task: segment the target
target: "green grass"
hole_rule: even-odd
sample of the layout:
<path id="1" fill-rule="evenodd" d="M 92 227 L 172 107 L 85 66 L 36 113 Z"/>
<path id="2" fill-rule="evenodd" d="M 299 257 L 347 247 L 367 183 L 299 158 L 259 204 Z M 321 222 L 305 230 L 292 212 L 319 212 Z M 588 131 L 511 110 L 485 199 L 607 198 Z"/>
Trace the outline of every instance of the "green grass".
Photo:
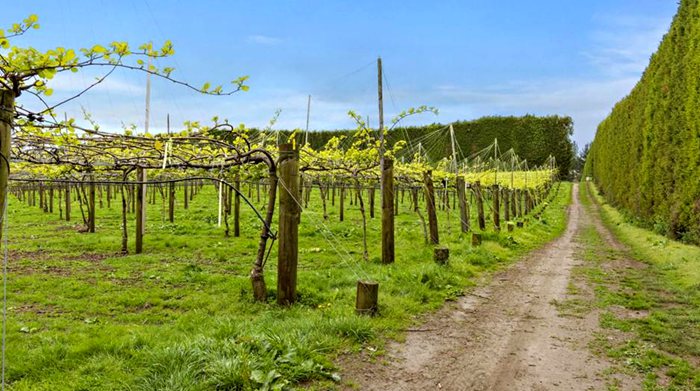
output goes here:
<path id="1" fill-rule="evenodd" d="M 474 284 L 481 276 L 508 264 L 559 235 L 565 227 L 565 208 L 570 200 L 570 184 L 565 182 L 539 221 L 535 220 L 512 233 L 484 233 L 484 246 L 472 249 L 469 237 L 460 233 L 455 211 L 451 212 L 451 228 L 448 232 L 445 211 L 439 211 L 442 243 L 450 248 L 449 266 L 437 266 L 432 260 L 432 247 L 425 245 L 419 219 L 410 210 L 408 193 L 397 217 L 397 263 L 388 266 L 380 264 L 380 219 L 369 221 L 370 262 L 361 261 L 361 219 L 357 206 L 346 205 L 346 222 L 338 223 L 337 206 L 329 209 L 330 219 L 324 223 L 316 189 L 301 219 L 298 285 L 299 302 L 289 308 L 253 302 L 248 274 L 256 251 L 259 225 L 252 212 L 242 207 L 242 237 L 227 239 L 216 225 L 216 196 L 213 186 L 205 187 L 186 211 L 178 206 L 174 223 L 164 222 L 160 199 L 149 207 L 144 254 L 119 256 L 120 243 L 118 202 L 97 211 L 97 234 L 79 233 L 73 228 L 80 216 L 77 203 L 73 204 L 73 223 L 60 222 L 56 213 L 52 215 L 11 199 L 8 221 L 10 254 L 8 284 L 7 373 L 11 390 L 226 390 L 279 389 L 301 385 L 318 389 L 334 388 L 339 382 L 333 361 L 338 355 L 363 350 L 381 352 L 386 338 L 397 338 L 424 313 L 435 310 Z M 372 318 L 354 315 L 355 286 L 358 279 L 371 279 L 380 282 L 380 315 Z M 265 269 L 271 301 L 276 287 L 276 248 Z M 129 214 L 129 229 L 132 234 L 134 216 Z"/>
<path id="2" fill-rule="evenodd" d="M 594 226 L 587 225 L 581 235 L 584 246 L 585 273 L 594 286 L 596 297 L 595 305 L 601 310 L 600 323 L 603 330 L 596 340 L 594 348 L 616 361 L 620 372 L 637 373 L 643 375 L 643 390 L 700 390 L 700 278 L 697 273 L 700 268 L 700 248 L 669 241 L 661 236 L 626 223 L 618 212 L 604 202 L 592 186 L 581 185 L 581 201 L 591 213 L 599 214 L 604 222 L 630 250 L 615 250 L 607 246 Z M 623 261 L 631 257 L 639 262 Z"/>

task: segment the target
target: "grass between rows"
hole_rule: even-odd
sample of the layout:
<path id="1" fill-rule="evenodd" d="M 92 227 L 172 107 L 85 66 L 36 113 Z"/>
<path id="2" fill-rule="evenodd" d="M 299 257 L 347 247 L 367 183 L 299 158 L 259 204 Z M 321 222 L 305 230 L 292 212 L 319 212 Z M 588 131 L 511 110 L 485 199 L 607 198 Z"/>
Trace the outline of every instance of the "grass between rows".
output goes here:
<path id="1" fill-rule="evenodd" d="M 116 202 L 97 210 L 97 234 L 78 233 L 75 227 L 79 212 L 74 202 L 72 223 L 59 221 L 57 213 L 49 214 L 11 199 L 8 219 L 10 251 L 8 283 L 7 372 L 10 390 L 214 390 L 286 389 L 302 385 L 316 390 L 338 387 L 339 376 L 333 362 L 338 355 L 367 349 L 378 354 L 387 338 L 401 338 L 403 331 L 425 314 L 460 295 L 483 275 L 508 264 L 559 235 L 565 228 L 571 183 L 563 183 L 539 221 L 533 219 L 523 228 L 511 233 L 485 233 L 483 246 L 471 248 L 470 237 L 459 232 L 457 214 L 452 211 L 449 230 L 445 211 L 439 211 L 441 241 L 451 249 L 449 266 L 439 266 L 432 261 L 432 247 L 425 245 L 419 219 L 410 209 L 408 193 L 397 217 L 397 261 L 392 266 L 380 264 L 380 218 L 369 220 L 370 261 L 361 261 L 361 218 L 357 206 L 346 205 L 346 222 L 338 223 L 337 206 L 331 208 L 329 221 L 323 221 L 317 189 L 301 219 L 299 245 L 298 303 L 288 308 L 252 302 L 248 274 L 255 252 L 260 227 L 251 210 L 242 207 L 242 237 L 225 239 L 222 228 L 216 228 L 216 192 L 212 186 L 205 187 L 184 211 L 178 197 L 175 223 L 164 222 L 162 201 L 149 205 L 144 254 L 120 256 L 119 210 Z M 372 318 L 354 315 L 355 288 L 357 279 L 371 279 L 380 282 L 380 315 Z M 271 297 L 276 287 L 276 249 L 265 270 Z M 134 218 L 129 216 L 130 233 Z"/>
<path id="2" fill-rule="evenodd" d="M 627 222 L 621 214 L 605 202 L 592 184 L 582 184 L 580 195 L 582 203 L 592 213 L 599 214 L 605 224 L 628 249 L 616 250 L 607 245 L 594 225 L 585 226 L 581 236 L 584 247 L 583 255 L 585 262 L 584 273 L 595 289 L 595 304 L 600 310 L 600 325 L 602 329 L 592 345 L 593 349 L 613 359 L 615 365 L 609 371 L 609 390 L 617 390 L 622 387 L 615 374 L 641 375 L 643 390 L 699 390 L 700 384 L 700 248 L 671 241 L 662 236 L 634 226 Z"/>

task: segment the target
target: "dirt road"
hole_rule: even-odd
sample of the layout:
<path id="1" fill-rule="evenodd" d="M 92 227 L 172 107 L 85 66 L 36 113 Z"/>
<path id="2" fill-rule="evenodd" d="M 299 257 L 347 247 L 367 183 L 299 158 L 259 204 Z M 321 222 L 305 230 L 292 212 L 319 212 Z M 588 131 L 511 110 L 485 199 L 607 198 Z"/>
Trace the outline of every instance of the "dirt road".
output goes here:
<path id="1" fill-rule="evenodd" d="M 572 280 L 571 270 L 582 262 L 576 259 L 577 234 L 584 223 L 589 223 L 592 218 L 582 207 L 578 200 L 578 186 L 574 185 L 567 230 L 561 237 L 507 270 L 496 275 L 490 285 L 475 291 L 437 313 L 417 331 L 409 333 L 404 344 L 394 343 L 388 347 L 387 365 L 377 364 L 350 369 L 346 375 L 363 390 L 582 390 L 605 388 L 605 382 L 599 375 L 606 367 L 605 363 L 590 354 L 586 346 L 598 324 L 597 313 L 593 311 L 580 318 L 559 316 L 556 304 L 567 299 L 567 288 Z"/>

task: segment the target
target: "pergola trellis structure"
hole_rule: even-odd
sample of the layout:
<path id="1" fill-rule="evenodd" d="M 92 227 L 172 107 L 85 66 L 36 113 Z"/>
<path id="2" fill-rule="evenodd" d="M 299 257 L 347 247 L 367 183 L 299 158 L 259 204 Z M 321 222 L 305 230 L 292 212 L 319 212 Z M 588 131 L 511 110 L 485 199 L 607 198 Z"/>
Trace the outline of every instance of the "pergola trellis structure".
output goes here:
<path id="1" fill-rule="evenodd" d="M 131 184 L 137 186 L 137 193 L 144 199 L 146 185 L 157 183 L 171 183 L 190 179 L 205 179 L 218 181 L 240 194 L 239 189 L 221 178 L 201 176 L 150 181 L 146 181 L 146 171 L 158 169 L 192 169 L 225 171 L 233 167 L 265 165 L 269 195 L 264 213 L 256 212 L 262 223 L 261 234 L 257 253 L 251 272 L 251 278 L 255 299 L 264 301 L 267 295 L 263 272 L 265 261 L 269 255 L 268 240 L 275 240 L 276 236 L 271 229 L 278 184 L 277 163 L 272 153 L 263 148 L 252 145 L 245 133 L 228 124 L 216 124 L 211 128 L 183 132 L 176 135 L 159 134 L 155 135 L 138 135 L 110 133 L 94 129 L 81 128 L 69 123 L 42 125 L 18 122 L 13 128 L 10 160 L 35 165 L 69 167 L 71 171 L 83 174 L 83 183 L 90 184 L 108 183 L 113 184 Z M 128 181 L 128 176 L 136 170 L 137 181 Z M 44 178 L 48 180 L 71 182 L 65 178 Z M 114 172 L 120 173 L 121 180 L 113 180 Z M 140 217 L 137 212 L 137 232 Z M 253 205 L 246 200 L 253 210 Z"/>

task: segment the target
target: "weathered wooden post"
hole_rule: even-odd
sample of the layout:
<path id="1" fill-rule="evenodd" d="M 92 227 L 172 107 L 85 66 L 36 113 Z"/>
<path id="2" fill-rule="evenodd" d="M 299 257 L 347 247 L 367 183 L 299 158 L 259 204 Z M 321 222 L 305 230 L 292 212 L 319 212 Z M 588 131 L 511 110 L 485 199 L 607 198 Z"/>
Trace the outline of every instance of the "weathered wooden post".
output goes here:
<path id="1" fill-rule="evenodd" d="M 464 233 L 468 232 L 470 228 L 469 215 L 469 211 L 468 206 L 466 201 L 465 190 L 465 181 L 464 176 L 457 176 L 456 181 L 457 192 L 457 196 L 459 200 L 460 215 L 461 225 L 461 231 Z"/>
<path id="2" fill-rule="evenodd" d="M 373 185 L 370 186 L 368 190 L 369 201 L 370 217 L 370 218 L 374 218 L 375 216 L 375 189 Z"/>
<path id="3" fill-rule="evenodd" d="M 70 183 L 67 183 L 65 189 L 65 219 L 68 223 L 69 222 L 71 218 L 71 187 Z"/>
<path id="4" fill-rule="evenodd" d="M 15 97 L 13 92 L 5 89 L 0 89 L 0 153 L 2 156 L 0 159 L 0 216 L 4 216 L 5 206 L 7 199 L 7 193 L 10 169 L 9 164 L 11 147 L 10 149 L 12 124 L 15 112 Z M 2 238 L 2 230 L 4 218 L 0 222 L 0 238 Z"/>
<path id="5" fill-rule="evenodd" d="M 49 189 L 49 213 L 53 213 L 54 209 L 54 186 L 53 183 Z"/>
<path id="6" fill-rule="evenodd" d="M 339 192 L 340 192 L 339 197 L 339 221 L 342 222 L 344 221 L 344 207 L 345 193 L 345 189 L 344 185 L 341 185 Z"/>
<path id="7" fill-rule="evenodd" d="M 382 215 L 382 264 L 389 264 L 395 262 L 394 220 L 394 187 L 393 160 L 384 156 L 382 171 Z"/>
<path id="8" fill-rule="evenodd" d="M 146 218 L 146 209 L 145 204 L 147 195 L 146 180 L 146 169 L 139 167 L 136 174 L 137 181 L 141 183 L 137 185 L 136 198 L 136 216 L 135 251 L 138 254 L 143 252 L 143 237 L 145 232 Z"/>
<path id="9" fill-rule="evenodd" d="M 169 199 L 168 210 L 168 218 L 170 223 L 174 222 L 175 197 L 175 182 L 170 182 L 169 185 L 169 196 L 168 201 Z"/>
<path id="10" fill-rule="evenodd" d="M 240 196 L 239 192 L 240 186 L 240 175 L 237 173 L 234 184 L 236 189 L 234 197 L 234 204 L 233 208 L 234 216 L 234 237 L 240 237 Z"/>
<path id="11" fill-rule="evenodd" d="M 432 179 L 432 171 L 428 170 L 423 174 L 426 205 L 426 211 L 428 216 L 429 236 L 430 243 L 435 245 L 439 244 L 439 239 L 438 226 L 436 212 L 435 191 Z"/>
<path id="12" fill-rule="evenodd" d="M 511 221 L 510 206 L 510 191 L 508 188 L 504 188 L 503 190 L 504 212 L 504 218 L 506 222 L 507 222 Z"/>
<path id="13" fill-rule="evenodd" d="M 369 315 L 371 316 L 376 314 L 378 310 L 378 291 L 379 285 L 375 282 L 358 280 L 356 294 L 356 313 L 359 315 Z"/>
<path id="14" fill-rule="evenodd" d="M 500 190 L 498 184 L 494 184 L 492 187 L 493 203 L 493 219 L 494 227 L 495 231 L 500 231 L 501 227 L 500 226 Z"/>
<path id="15" fill-rule="evenodd" d="M 187 181 L 183 181 L 185 182 L 182 182 L 183 192 L 183 209 L 187 210 L 189 206 L 188 186 L 188 185 Z"/>
<path id="16" fill-rule="evenodd" d="M 279 174 L 280 188 L 278 250 L 278 268 L 277 299 L 278 305 L 290 305 L 296 301 L 296 289 L 298 254 L 298 226 L 300 218 L 300 204 L 301 200 L 297 198 L 300 194 L 298 151 L 293 149 L 293 144 L 280 144 L 279 149 Z"/>
<path id="17" fill-rule="evenodd" d="M 90 177 L 89 189 L 88 212 L 88 232 L 95 233 L 95 219 L 96 211 L 95 207 L 96 185 L 94 181 L 94 174 L 91 174 Z"/>
<path id="18" fill-rule="evenodd" d="M 486 226 L 485 225 L 484 207 L 483 202 L 483 196 L 481 186 L 479 181 L 476 181 L 474 184 L 475 195 L 477 207 L 479 230 L 484 231 Z"/>

